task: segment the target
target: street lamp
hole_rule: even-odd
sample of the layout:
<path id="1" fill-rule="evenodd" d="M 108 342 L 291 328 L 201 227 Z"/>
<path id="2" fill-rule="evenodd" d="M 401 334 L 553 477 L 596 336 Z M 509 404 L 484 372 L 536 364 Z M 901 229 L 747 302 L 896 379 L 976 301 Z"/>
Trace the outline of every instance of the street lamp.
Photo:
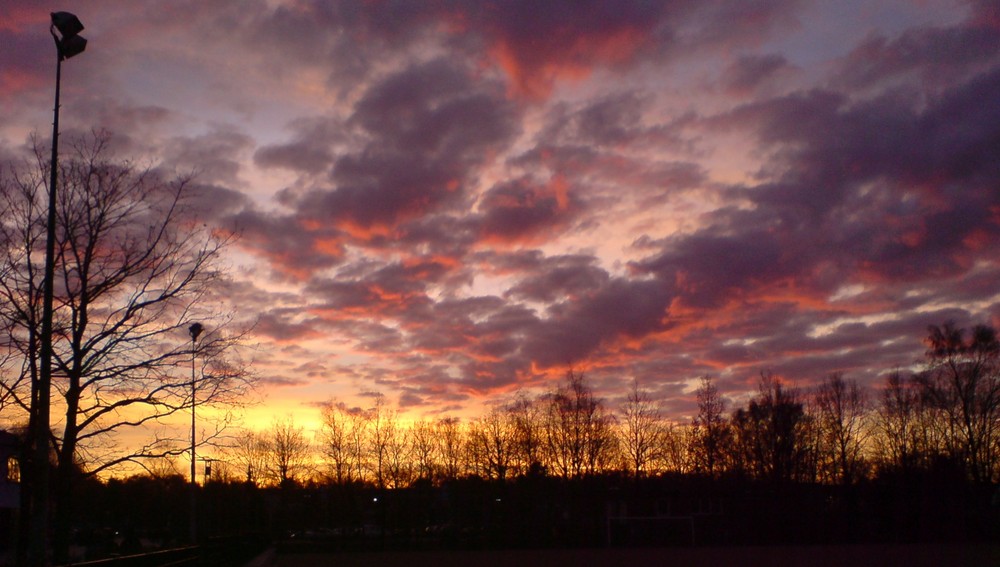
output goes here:
<path id="1" fill-rule="evenodd" d="M 190 497 L 190 535 L 192 544 L 197 542 L 197 515 L 196 500 L 197 496 L 196 473 L 196 370 L 195 366 L 196 358 L 196 343 L 204 328 L 201 323 L 195 322 L 190 325 L 188 330 L 192 340 L 191 373 L 191 391 L 192 395 L 191 422 L 191 430 Z"/>
<path id="2" fill-rule="evenodd" d="M 33 401 L 34 439 L 33 485 L 30 511 L 31 519 L 31 531 L 29 549 L 29 561 L 34 565 L 44 565 L 47 560 L 49 512 L 49 459 L 50 409 L 53 343 L 53 312 L 56 224 L 56 197 L 58 174 L 58 149 L 61 67 L 62 61 L 83 52 L 88 41 L 78 34 L 85 28 L 76 16 L 67 12 L 52 12 L 50 32 L 55 42 L 57 57 L 53 133 L 52 137 L 44 275 L 42 316 L 40 336 L 40 368 Z"/>

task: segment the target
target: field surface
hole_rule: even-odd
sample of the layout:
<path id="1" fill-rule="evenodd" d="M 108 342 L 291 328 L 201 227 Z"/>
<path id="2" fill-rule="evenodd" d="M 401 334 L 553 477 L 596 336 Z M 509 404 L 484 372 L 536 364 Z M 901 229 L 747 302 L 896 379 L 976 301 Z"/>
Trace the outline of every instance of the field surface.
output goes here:
<path id="1" fill-rule="evenodd" d="M 786 546 L 782 547 L 679 548 L 537 550 L 457 551 L 310 554 L 267 554 L 252 562 L 253 567 L 369 567 L 375 565 L 382 567 L 449 567 L 453 566 L 498 567 L 596 567 L 613 566 L 640 567 L 661 565 L 675 567 L 760 566 L 807 567 L 904 567 L 953 567 L 1000 566 L 1000 545 L 913 545 Z"/>

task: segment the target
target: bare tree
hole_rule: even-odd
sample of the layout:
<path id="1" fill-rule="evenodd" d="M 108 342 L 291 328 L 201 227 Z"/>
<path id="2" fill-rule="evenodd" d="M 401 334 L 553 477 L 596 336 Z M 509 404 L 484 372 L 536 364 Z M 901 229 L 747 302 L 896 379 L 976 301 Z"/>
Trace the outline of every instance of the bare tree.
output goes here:
<path id="1" fill-rule="evenodd" d="M 810 448 L 805 442 L 805 429 L 807 418 L 803 405 L 794 391 L 789 391 L 780 380 L 769 373 L 762 373 L 758 393 L 749 403 L 747 407 L 738 409 L 733 416 L 734 429 L 737 437 L 737 448 L 742 463 L 746 470 L 758 478 L 781 482 L 794 480 L 809 472 L 804 470 Z"/>
<path id="2" fill-rule="evenodd" d="M 981 325 L 974 328 L 967 340 L 964 330 L 946 322 L 943 326 L 929 326 L 927 358 L 929 369 L 916 377 L 934 410 L 941 412 L 943 425 L 947 428 L 950 454 L 964 463 L 972 479 L 977 482 L 992 482 L 997 475 L 997 456 L 1000 443 L 1000 343 L 993 328 Z"/>
<path id="3" fill-rule="evenodd" d="M 732 437 L 730 426 L 725 417 L 725 400 L 720 394 L 711 377 L 704 376 L 696 393 L 699 413 L 693 418 L 690 434 L 690 450 L 694 471 L 714 476 L 718 475 L 723 469 L 726 455 L 730 448 Z"/>
<path id="4" fill-rule="evenodd" d="M 520 392 L 507 407 L 513 429 L 513 465 L 519 474 L 527 474 L 532 471 L 540 472 L 544 467 L 544 448 L 545 444 L 544 425 L 542 406 Z"/>
<path id="5" fill-rule="evenodd" d="M 279 486 L 283 486 L 300 481 L 310 468 L 311 449 L 302 427 L 294 424 L 294 419 L 290 416 L 273 422 L 264 439 L 268 457 L 268 468 L 270 477 L 273 483 Z"/>
<path id="6" fill-rule="evenodd" d="M 242 367 L 223 360 L 240 339 L 223 333 L 227 319 L 209 306 L 213 287 L 222 280 L 215 264 L 228 240 L 196 223 L 188 206 L 194 188 L 190 178 L 163 179 L 156 171 L 137 167 L 133 162 L 109 159 L 109 134 L 99 133 L 73 142 L 69 158 L 61 161 L 56 219 L 55 291 L 53 329 L 53 386 L 64 414 L 51 438 L 56 456 L 54 544 L 57 558 L 65 555 L 74 482 L 78 475 L 95 475 L 122 464 L 183 454 L 187 439 L 150 426 L 170 421 L 171 416 L 190 410 L 194 401 L 188 368 L 193 355 L 203 363 L 195 379 L 199 406 L 240 402 L 250 382 Z M 37 382 L 40 333 L 41 245 L 44 230 L 46 161 L 39 147 L 35 167 L 11 167 L 0 180 L 0 317 L 9 346 L 22 358 L 23 373 L 2 385 L 3 391 L 29 414 L 33 403 L 24 397 L 23 384 Z M 212 330 L 193 348 L 185 329 L 196 316 Z M 123 435 L 137 436 L 148 430 L 157 432 L 142 444 L 119 443 Z"/>
<path id="7" fill-rule="evenodd" d="M 331 472 L 330 479 L 337 484 L 346 484 L 363 479 L 360 471 L 361 467 L 356 464 L 361 453 L 358 436 L 364 437 L 364 419 L 358 419 L 359 411 L 352 412 L 341 402 L 331 401 L 322 408 L 322 424 L 320 434 L 322 452 L 329 462 Z"/>
<path id="8" fill-rule="evenodd" d="M 692 471 L 690 447 L 692 426 L 680 426 L 676 424 L 667 422 L 662 426 L 663 432 L 660 449 L 656 455 L 656 469 L 677 473 L 688 473 Z"/>
<path id="9" fill-rule="evenodd" d="M 875 414 L 875 434 L 873 440 L 878 461 L 883 469 L 902 471 L 911 471 L 926 465 L 929 459 L 938 452 L 938 444 L 934 440 L 934 431 L 918 384 L 910 377 L 904 376 L 898 371 L 894 371 L 886 379 Z"/>
<path id="10" fill-rule="evenodd" d="M 351 481 L 360 482 L 366 480 L 366 471 L 370 468 L 368 464 L 369 454 L 368 444 L 371 425 L 371 413 L 358 407 L 345 409 L 344 413 L 347 419 L 347 453 L 349 477 Z"/>
<path id="11" fill-rule="evenodd" d="M 369 458 L 367 460 L 369 471 L 376 486 L 381 489 L 388 487 L 391 452 L 393 444 L 397 442 L 395 438 L 399 432 L 397 426 L 396 412 L 387 407 L 384 395 L 376 394 L 374 406 L 367 411 L 369 424 L 367 449 Z"/>
<path id="12" fill-rule="evenodd" d="M 842 373 L 834 373 L 827 376 L 820 385 L 815 397 L 817 425 L 819 431 L 823 464 L 839 482 L 846 485 L 855 482 L 865 475 L 864 451 L 868 435 L 868 428 L 866 424 L 867 408 L 867 397 L 856 381 L 844 379 Z"/>
<path id="13" fill-rule="evenodd" d="M 471 451 L 476 468 L 487 478 L 504 481 L 507 477 L 513 459 L 514 447 L 514 430 L 510 422 L 510 415 L 504 408 L 494 407 L 485 415 L 476 420 L 470 425 L 469 434 L 469 442 L 472 446 Z"/>
<path id="14" fill-rule="evenodd" d="M 661 414 L 647 392 L 639 388 L 638 380 L 634 379 L 629 393 L 621 408 L 618 432 L 620 440 L 619 444 L 626 457 L 629 469 L 636 479 L 647 473 L 650 466 L 664 455 L 668 438 L 668 432 Z"/>
<path id="15" fill-rule="evenodd" d="M 565 382 L 549 395 L 546 414 L 546 438 L 550 461 L 560 475 L 569 478 L 597 472 L 606 465 L 613 455 L 614 435 L 612 428 L 613 418 L 585 384 L 583 374 L 568 370 Z"/>
<path id="16" fill-rule="evenodd" d="M 412 448 L 410 430 L 401 426 L 398 420 L 394 418 L 384 422 L 386 457 L 386 475 L 387 483 L 390 488 L 396 489 L 405 487 L 413 480 L 414 470 L 412 456 Z"/>
<path id="17" fill-rule="evenodd" d="M 269 461 L 269 449 L 267 439 L 252 430 L 245 430 L 234 437 L 232 444 L 227 448 L 227 453 L 241 473 L 245 481 L 258 487 L 264 485 L 268 481 Z"/>
<path id="18" fill-rule="evenodd" d="M 432 482 L 435 478 L 439 466 L 439 450 L 434 423 L 424 420 L 418 420 L 411 426 L 411 433 L 413 457 L 417 478 L 426 481 Z"/>
<path id="19" fill-rule="evenodd" d="M 464 453 L 465 439 L 462 426 L 458 418 L 448 417 L 437 420 L 436 426 L 439 451 L 442 465 L 442 476 L 444 480 L 454 480 L 462 474 L 464 466 Z"/>

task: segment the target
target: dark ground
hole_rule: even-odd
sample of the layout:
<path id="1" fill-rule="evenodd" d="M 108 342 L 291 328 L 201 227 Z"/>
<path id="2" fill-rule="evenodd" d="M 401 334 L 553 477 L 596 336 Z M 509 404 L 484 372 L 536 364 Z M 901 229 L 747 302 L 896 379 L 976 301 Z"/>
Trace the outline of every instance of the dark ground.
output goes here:
<path id="1" fill-rule="evenodd" d="M 924 567 L 1000 567 L 1000 545 L 969 544 L 963 545 L 914 544 L 910 545 L 865 545 L 687 548 L 597 549 L 537 550 L 372 552 L 277 554 L 270 552 L 257 558 L 249 567 L 371 567 L 447 567 L 456 566 L 493 567 L 594 567 L 615 566 L 640 567 L 661 565 L 673 567 L 763 566 L 798 567 Z"/>

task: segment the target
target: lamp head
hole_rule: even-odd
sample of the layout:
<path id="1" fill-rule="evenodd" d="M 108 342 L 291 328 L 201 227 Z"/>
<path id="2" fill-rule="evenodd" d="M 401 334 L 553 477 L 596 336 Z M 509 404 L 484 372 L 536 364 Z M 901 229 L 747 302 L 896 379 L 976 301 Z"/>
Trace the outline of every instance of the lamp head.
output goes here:
<path id="1" fill-rule="evenodd" d="M 58 29 L 63 38 L 77 35 L 85 28 L 80 21 L 74 14 L 67 12 L 51 12 L 51 19 L 52 25 Z"/>
<path id="2" fill-rule="evenodd" d="M 203 332 L 204 328 L 201 323 L 195 322 L 189 326 L 189 333 L 191 337 L 193 342 L 197 340 L 199 335 Z"/>
<path id="3" fill-rule="evenodd" d="M 60 60 L 68 59 L 83 52 L 86 48 L 87 40 L 77 34 L 85 28 L 80 21 L 74 14 L 67 12 L 51 12 L 51 17 L 52 27 L 58 30 L 61 37 L 57 37 L 53 31 L 53 37 L 55 38 Z"/>

